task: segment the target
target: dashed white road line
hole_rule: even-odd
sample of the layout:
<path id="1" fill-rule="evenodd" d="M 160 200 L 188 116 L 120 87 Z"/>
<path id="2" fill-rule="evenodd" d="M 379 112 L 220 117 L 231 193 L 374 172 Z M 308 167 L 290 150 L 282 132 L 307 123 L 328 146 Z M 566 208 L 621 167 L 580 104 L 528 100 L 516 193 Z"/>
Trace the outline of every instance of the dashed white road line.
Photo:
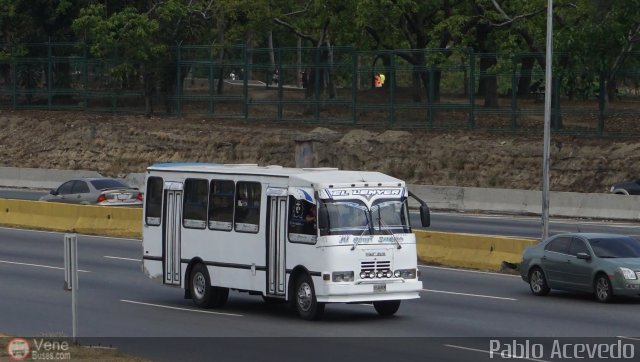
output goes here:
<path id="1" fill-rule="evenodd" d="M 434 293 L 448 294 L 455 295 L 474 297 L 493 299 L 504 300 L 513 301 L 517 301 L 517 299 L 513 298 L 503 297 L 484 295 L 465 293 L 446 291 L 435 290 L 429 289 L 422 289 L 422 291 Z"/>
<path id="2" fill-rule="evenodd" d="M 209 314 L 229 316 L 241 317 L 244 315 L 230 313 L 216 312 L 210 311 L 185 308 L 176 307 L 150 303 L 140 302 L 128 300 L 119 300 L 122 302 L 133 304 L 162 308 L 168 309 L 185 311 L 192 312 Z"/>
<path id="3" fill-rule="evenodd" d="M 57 267 L 44 265 L 27 263 L 16 262 L 10 261 L 0 260 L 0 263 L 11 264 L 16 265 L 27 266 L 43 268 L 54 269 L 61 270 L 65 270 L 65 268 L 63 267 Z M 82 272 L 88 273 L 91 271 L 81 270 L 80 269 L 77 271 Z"/>
<path id="4" fill-rule="evenodd" d="M 476 352 L 479 352 L 491 355 L 491 358 L 494 358 L 494 353 L 498 358 L 511 359 L 526 360 L 538 362 L 550 362 L 550 361 L 538 359 L 531 358 L 527 358 L 523 356 L 511 355 L 508 354 L 503 356 L 502 354 L 492 352 L 486 350 L 467 347 L 447 344 L 443 345 L 446 347 Z"/>
<path id="5" fill-rule="evenodd" d="M 513 277 L 520 278 L 520 276 L 519 275 L 507 274 L 492 272 L 478 271 L 474 270 L 460 269 L 444 267 L 433 266 L 423 265 L 419 265 L 420 268 L 436 269 L 443 270 L 452 271 L 463 272 L 480 274 L 484 274 L 500 276 Z"/>

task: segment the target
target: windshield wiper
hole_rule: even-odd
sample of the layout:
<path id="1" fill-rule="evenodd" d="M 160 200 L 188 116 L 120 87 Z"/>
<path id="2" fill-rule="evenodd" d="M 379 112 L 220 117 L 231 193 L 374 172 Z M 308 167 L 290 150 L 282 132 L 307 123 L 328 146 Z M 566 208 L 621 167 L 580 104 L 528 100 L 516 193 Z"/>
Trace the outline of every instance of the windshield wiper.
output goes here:
<path id="1" fill-rule="evenodd" d="M 366 224 L 366 229 L 363 229 L 361 234 L 359 235 L 362 236 L 363 236 L 366 230 L 370 230 L 369 231 L 372 236 L 371 229 L 371 227 L 368 214 L 366 210 L 363 210 L 364 214 L 365 212 Z M 356 239 L 351 249 L 349 250 L 356 250 L 354 249 L 358 246 L 359 242 L 360 239 Z"/>
<path id="2" fill-rule="evenodd" d="M 381 218 L 379 218 L 379 222 L 393 238 L 397 245 L 397 249 L 401 249 L 402 247 L 396 235 L 395 234 L 387 224 L 383 222 Z"/>

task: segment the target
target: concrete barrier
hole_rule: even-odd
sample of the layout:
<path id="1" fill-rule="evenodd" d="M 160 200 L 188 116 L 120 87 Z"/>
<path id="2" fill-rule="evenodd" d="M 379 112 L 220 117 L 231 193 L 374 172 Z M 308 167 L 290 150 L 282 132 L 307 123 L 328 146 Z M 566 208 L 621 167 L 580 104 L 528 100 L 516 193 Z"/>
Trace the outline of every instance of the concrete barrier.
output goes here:
<path id="1" fill-rule="evenodd" d="M 68 170 L 46 169 L 28 168 L 0 167 L 0 186 L 5 187 L 35 188 L 38 189 L 50 189 L 58 187 L 61 183 L 70 179 L 82 177 L 103 177 L 95 171 L 77 170 Z"/>
<path id="2" fill-rule="evenodd" d="M 454 267 L 470 268 L 483 270 L 500 271 L 504 262 L 515 264 L 520 263 L 523 251 L 526 247 L 536 244 L 537 240 L 470 234 L 461 234 L 416 230 L 417 251 L 419 260 L 425 263 Z"/>
<path id="3" fill-rule="evenodd" d="M 541 215 L 541 207 L 542 195 L 540 191 L 481 188 L 469 188 L 442 186 L 409 185 L 411 191 L 429 204 L 430 208 L 434 210 L 451 210 L 465 212 L 486 212 Z M 634 195 L 619 195 L 600 193 L 549 192 L 549 216 L 626 220 L 640 220 L 640 196 Z M 412 206 L 417 206 L 416 202 L 410 201 Z"/>
<path id="4" fill-rule="evenodd" d="M 142 209 L 64 204 L 60 203 L 17 200 L 0 199 L 0 224 L 6 226 L 108 236 L 141 238 L 142 230 Z M 425 231 L 416 230 L 418 258 L 423 262 L 453 267 L 459 267 L 499 271 L 503 262 L 519 263 L 523 251 L 526 246 L 535 244 L 536 240 L 492 236 Z"/>
<path id="5" fill-rule="evenodd" d="M 127 237 L 140 238 L 142 230 L 142 208 L 129 208 L 94 206 L 64 204 L 60 203 L 31 201 L 0 199 L 0 224 L 7 226 L 47 230 L 119 237 Z"/>
<path id="6" fill-rule="evenodd" d="M 486 212 L 541 215 L 541 191 L 460 187 L 451 186 L 408 185 L 410 190 L 419 197 L 427 202 L 432 210 L 450 210 L 464 212 Z M 550 216 L 591 218 L 621 220 L 640 220 L 640 196 L 618 195 L 598 193 L 550 192 Z M 102 177 L 96 171 L 0 167 L 0 187 L 10 187 L 46 189 L 58 187 L 63 181 L 81 177 Z M 145 173 L 131 173 L 124 178 L 125 182 L 143 191 Z M 413 208 L 419 205 L 411 199 L 410 204 Z"/>

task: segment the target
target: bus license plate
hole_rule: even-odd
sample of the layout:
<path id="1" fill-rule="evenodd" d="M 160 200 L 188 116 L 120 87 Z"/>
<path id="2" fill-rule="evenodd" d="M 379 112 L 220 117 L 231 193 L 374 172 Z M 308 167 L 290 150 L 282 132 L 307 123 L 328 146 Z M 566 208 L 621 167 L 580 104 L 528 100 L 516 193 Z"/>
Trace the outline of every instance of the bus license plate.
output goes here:
<path id="1" fill-rule="evenodd" d="M 381 293 L 386 292 L 386 284 L 375 284 L 374 283 L 373 288 L 374 293 Z"/>

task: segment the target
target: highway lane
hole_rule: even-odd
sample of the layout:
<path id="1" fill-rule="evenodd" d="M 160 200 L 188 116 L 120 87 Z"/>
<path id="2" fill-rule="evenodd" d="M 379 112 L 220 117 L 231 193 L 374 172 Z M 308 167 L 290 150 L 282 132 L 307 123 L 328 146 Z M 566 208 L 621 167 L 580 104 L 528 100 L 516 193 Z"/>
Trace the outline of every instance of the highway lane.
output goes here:
<path id="1" fill-rule="evenodd" d="M 79 238 L 80 275 L 79 308 L 79 334 L 85 337 L 383 337 L 454 337 L 462 347 L 474 344 L 460 337 L 594 337 L 634 336 L 638 334 L 636 314 L 640 303 L 640 298 L 624 299 L 608 305 L 597 303 L 591 296 L 556 292 L 547 297 L 534 297 L 526 284 L 517 276 L 425 266 L 420 267 L 424 289 L 419 300 L 404 301 L 398 314 L 392 318 L 380 318 L 370 305 L 328 305 L 323 321 L 314 323 L 302 321 L 284 305 L 263 303 L 260 297 L 232 292 L 228 305 L 224 309 L 200 310 L 183 297 L 182 290 L 163 286 L 145 277 L 140 268 L 141 241 L 85 236 Z M 0 332 L 25 336 L 71 334 L 70 293 L 62 290 L 63 278 L 62 263 L 63 234 L 9 229 L 0 229 L 0 284 L 2 288 L 0 302 Z M 449 356 L 474 352 L 462 349 L 454 353 L 431 338 L 434 352 Z"/>
<path id="2" fill-rule="evenodd" d="M 39 191 L 28 189 L 4 188 L 6 189 L 0 189 L 0 198 L 13 199 L 26 200 L 37 201 L 42 196 L 48 193 L 48 191 Z"/>
<path id="3" fill-rule="evenodd" d="M 290 339 L 298 337 L 321 337 L 326 351 L 338 350 L 343 360 L 369 356 L 374 360 L 382 360 L 381 356 L 393 357 L 397 360 L 422 360 L 428 357 L 441 361 L 489 361 L 488 338 L 503 337 L 637 336 L 636 312 L 640 302 L 638 298 L 626 299 L 610 305 L 599 304 L 590 296 L 553 292 L 547 298 L 530 295 L 527 285 L 518 276 L 426 266 L 420 266 L 424 290 L 419 300 L 405 301 L 394 318 L 380 318 L 370 305 L 328 305 L 323 321 L 316 322 L 302 321 L 283 304 L 265 304 L 260 297 L 233 292 L 225 309 L 200 310 L 183 297 L 182 290 L 163 286 L 145 277 L 140 266 L 141 244 L 139 240 L 119 239 L 79 235 L 79 333 L 82 337 L 110 338 L 115 337 L 164 337 L 160 339 L 107 339 L 113 344 L 127 351 L 159 360 L 198 360 L 203 358 L 171 354 L 181 350 L 210 350 L 218 357 L 222 349 L 229 355 L 219 360 L 256 360 L 264 351 L 285 350 L 296 355 L 305 354 L 317 347 L 317 339 Z M 0 312 L 0 332 L 23 336 L 71 335 L 71 294 L 63 289 L 63 234 L 0 228 Z M 207 340 L 206 347 L 194 340 L 174 337 L 260 337 L 258 346 L 248 349 L 234 345 L 242 342 L 226 339 Z M 326 360 L 311 356 L 308 360 Z"/>

